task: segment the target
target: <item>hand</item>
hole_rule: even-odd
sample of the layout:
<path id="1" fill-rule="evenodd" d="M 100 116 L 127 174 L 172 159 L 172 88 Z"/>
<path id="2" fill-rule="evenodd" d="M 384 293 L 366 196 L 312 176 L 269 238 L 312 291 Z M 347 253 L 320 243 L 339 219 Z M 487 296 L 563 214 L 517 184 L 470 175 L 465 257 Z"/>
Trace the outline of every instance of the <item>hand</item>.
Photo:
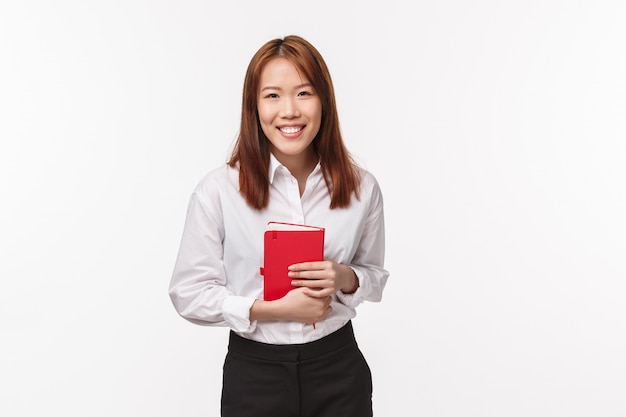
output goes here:
<path id="1" fill-rule="evenodd" d="M 331 303 L 332 299 L 330 296 L 320 297 L 313 297 L 305 294 L 305 288 L 296 288 L 288 292 L 283 298 L 272 302 L 280 304 L 284 319 L 306 323 L 314 323 L 323 321 L 332 311 Z"/>
<path id="2" fill-rule="evenodd" d="M 326 297 L 331 295 L 340 290 L 346 293 L 353 293 L 358 287 L 358 280 L 354 271 L 350 267 L 330 260 L 325 261 L 307 262 L 291 265 L 289 268 L 289 275 L 292 279 L 292 285 L 305 288 L 304 293 L 311 297 Z"/>

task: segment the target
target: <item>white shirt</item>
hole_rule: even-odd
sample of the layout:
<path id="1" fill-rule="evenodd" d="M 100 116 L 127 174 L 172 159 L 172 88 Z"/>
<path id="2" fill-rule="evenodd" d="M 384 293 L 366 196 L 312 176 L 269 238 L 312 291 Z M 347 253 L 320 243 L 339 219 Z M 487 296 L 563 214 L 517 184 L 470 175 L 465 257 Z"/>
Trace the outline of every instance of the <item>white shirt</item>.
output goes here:
<path id="1" fill-rule="evenodd" d="M 180 315 L 193 323 L 210 326 L 227 326 L 243 337 L 266 343 L 279 344 L 304 343 L 318 339 L 339 329 L 357 314 L 355 308 L 365 300 L 375 302 L 380 301 L 389 273 L 384 267 L 385 242 L 383 200 L 379 185 L 372 174 L 361 168 L 360 201 L 353 196 L 351 204 L 348 208 L 329 209 L 330 195 L 324 181 L 319 163 L 308 178 L 305 189 L 301 197 L 296 179 L 272 154 L 269 168 L 270 198 L 268 207 L 260 211 L 249 207 L 239 191 L 239 170 L 225 165 L 213 170 L 202 178 L 191 195 L 181 242 L 170 284 L 169 293 L 174 306 Z M 339 291 L 333 295 L 332 311 L 326 319 L 315 326 L 298 322 L 282 321 L 249 321 L 249 313 L 254 300 L 263 298 L 263 277 L 260 272 L 263 262 L 263 235 L 269 221 L 278 221 L 313 225 L 325 228 L 324 257 L 349 266 L 354 270 L 359 281 L 359 287 L 354 294 L 345 294 Z"/>

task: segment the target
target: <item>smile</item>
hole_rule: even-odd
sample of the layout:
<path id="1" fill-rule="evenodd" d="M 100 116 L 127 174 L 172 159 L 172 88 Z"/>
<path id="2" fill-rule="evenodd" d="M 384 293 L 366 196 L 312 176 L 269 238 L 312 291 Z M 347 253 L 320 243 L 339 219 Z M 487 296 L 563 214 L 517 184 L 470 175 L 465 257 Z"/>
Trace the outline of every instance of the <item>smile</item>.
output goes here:
<path id="1" fill-rule="evenodd" d="M 298 127 L 283 127 L 279 128 L 280 131 L 287 134 L 293 134 L 298 132 L 302 130 L 302 126 Z"/>

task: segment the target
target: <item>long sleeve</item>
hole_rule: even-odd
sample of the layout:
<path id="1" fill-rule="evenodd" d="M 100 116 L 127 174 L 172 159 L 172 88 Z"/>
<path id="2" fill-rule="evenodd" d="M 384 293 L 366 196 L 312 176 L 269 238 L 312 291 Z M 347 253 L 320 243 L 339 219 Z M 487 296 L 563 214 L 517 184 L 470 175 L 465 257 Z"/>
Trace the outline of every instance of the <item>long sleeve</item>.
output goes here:
<path id="1" fill-rule="evenodd" d="M 227 287 L 227 278 L 224 266 L 224 224 L 221 207 L 219 189 L 213 186 L 208 180 L 201 183 L 190 198 L 180 246 L 169 288 L 169 294 L 176 311 L 184 318 L 196 324 L 211 326 L 228 326 L 239 331 L 247 331 L 254 327 L 248 320 L 250 307 L 255 299 L 234 295 Z"/>
<path id="2" fill-rule="evenodd" d="M 352 260 L 349 265 L 355 272 L 359 281 L 359 287 L 355 293 L 349 294 L 337 293 L 341 303 L 355 307 L 364 301 L 379 302 L 382 298 L 382 294 L 390 273 L 384 268 L 385 248 L 385 229 L 383 196 L 378 184 L 373 177 L 367 175 L 365 186 L 362 192 L 368 192 L 370 197 L 367 213 L 358 245 Z"/>
<path id="3" fill-rule="evenodd" d="M 222 231 L 218 225 L 222 223 L 214 211 L 209 209 L 197 192 L 194 192 L 190 199 L 178 254 L 170 283 L 169 294 L 173 304 L 178 313 L 183 317 L 198 324 L 209 325 L 226 325 L 221 310 L 223 301 L 229 294 L 225 287 L 226 279 L 223 264 Z"/>

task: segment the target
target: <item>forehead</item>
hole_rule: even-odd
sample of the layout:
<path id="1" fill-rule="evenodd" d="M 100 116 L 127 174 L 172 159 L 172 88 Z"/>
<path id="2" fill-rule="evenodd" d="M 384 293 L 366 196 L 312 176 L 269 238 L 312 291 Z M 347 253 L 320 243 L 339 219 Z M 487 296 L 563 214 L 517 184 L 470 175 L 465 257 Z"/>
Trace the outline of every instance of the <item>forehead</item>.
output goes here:
<path id="1" fill-rule="evenodd" d="M 282 86 L 290 84 L 294 84 L 298 85 L 309 82 L 305 75 L 301 73 L 298 69 L 292 62 L 285 58 L 277 57 L 269 61 L 263 68 L 260 75 L 260 87 L 263 88 L 269 85 L 278 86 Z"/>

